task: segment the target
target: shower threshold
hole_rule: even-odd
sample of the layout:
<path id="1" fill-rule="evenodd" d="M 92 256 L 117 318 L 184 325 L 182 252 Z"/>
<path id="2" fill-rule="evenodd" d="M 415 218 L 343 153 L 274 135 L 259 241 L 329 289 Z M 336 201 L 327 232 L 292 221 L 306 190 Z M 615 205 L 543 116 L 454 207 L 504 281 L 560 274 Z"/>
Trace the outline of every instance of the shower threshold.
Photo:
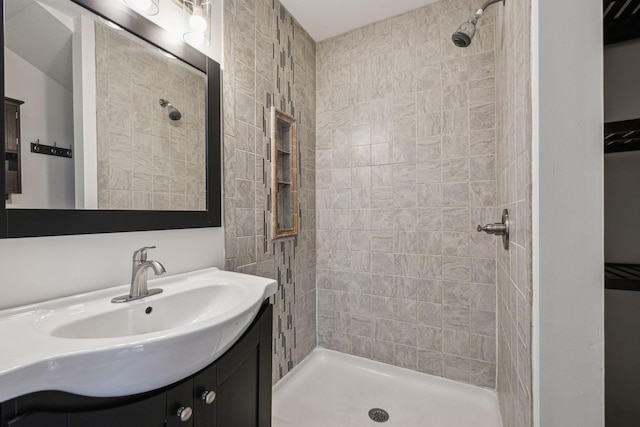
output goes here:
<path id="1" fill-rule="evenodd" d="M 318 347 L 298 366 L 274 387 L 272 427 L 279 427 L 431 427 L 502 427 L 496 395 L 490 390 L 381 363 L 324 349 Z"/>

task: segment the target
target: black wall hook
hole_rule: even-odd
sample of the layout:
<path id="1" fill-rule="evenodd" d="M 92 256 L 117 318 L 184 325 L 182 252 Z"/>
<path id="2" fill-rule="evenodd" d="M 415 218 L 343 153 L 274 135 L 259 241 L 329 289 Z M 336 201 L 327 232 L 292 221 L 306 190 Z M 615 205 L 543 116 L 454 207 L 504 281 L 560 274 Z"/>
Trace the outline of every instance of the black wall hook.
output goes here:
<path id="1" fill-rule="evenodd" d="M 67 149 L 57 147 L 55 141 L 53 146 L 46 145 L 40 144 L 39 139 L 30 144 L 32 153 L 36 153 L 41 154 L 57 156 L 61 157 L 72 158 L 73 156 L 71 147 Z"/>

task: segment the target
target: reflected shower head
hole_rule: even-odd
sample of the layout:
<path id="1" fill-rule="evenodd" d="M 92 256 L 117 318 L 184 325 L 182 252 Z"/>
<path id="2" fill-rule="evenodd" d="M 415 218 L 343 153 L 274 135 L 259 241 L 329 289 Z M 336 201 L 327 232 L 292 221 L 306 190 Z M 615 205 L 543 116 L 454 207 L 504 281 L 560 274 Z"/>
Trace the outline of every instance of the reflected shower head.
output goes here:
<path id="1" fill-rule="evenodd" d="M 174 107 L 171 105 L 168 106 L 168 107 L 170 119 L 176 121 L 181 119 L 182 115 L 179 110 L 178 110 Z"/>
<path id="2" fill-rule="evenodd" d="M 484 13 L 487 7 L 496 2 L 501 1 L 504 3 L 505 0 L 489 0 L 485 2 L 472 18 L 462 24 L 458 29 L 452 36 L 452 40 L 457 47 L 467 47 L 470 45 L 473 38 L 476 32 L 476 25 L 479 19 Z"/>
<path id="3" fill-rule="evenodd" d="M 159 101 L 160 105 L 164 108 L 164 107 L 168 108 L 169 116 L 170 120 L 177 121 L 181 119 L 182 115 L 179 110 L 166 100 L 164 99 L 160 99 Z"/>

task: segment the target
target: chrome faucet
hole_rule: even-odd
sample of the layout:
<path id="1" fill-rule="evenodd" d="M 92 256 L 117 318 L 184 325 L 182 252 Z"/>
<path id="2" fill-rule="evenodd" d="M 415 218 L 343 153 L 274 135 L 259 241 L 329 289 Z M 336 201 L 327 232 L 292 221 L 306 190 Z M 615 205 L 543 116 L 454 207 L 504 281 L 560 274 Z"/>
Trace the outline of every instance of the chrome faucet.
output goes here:
<path id="1" fill-rule="evenodd" d="M 112 303 L 121 303 L 135 300 L 161 293 L 163 290 L 159 288 L 148 289 L 147 280 L 147 271 L 149 268 L 153 269 L 156 275 L 161 275 L 166 272 L 165 268 L 160 262 L 153 260 L 147 260 L 147 250 L 157 248 L 154 246 L 149 247 L 144 247 L 135 251 L 133 255 L 132 264 L 132 275 L 130 291 L 128 295 L 119 296 L 112 299 Z"/>

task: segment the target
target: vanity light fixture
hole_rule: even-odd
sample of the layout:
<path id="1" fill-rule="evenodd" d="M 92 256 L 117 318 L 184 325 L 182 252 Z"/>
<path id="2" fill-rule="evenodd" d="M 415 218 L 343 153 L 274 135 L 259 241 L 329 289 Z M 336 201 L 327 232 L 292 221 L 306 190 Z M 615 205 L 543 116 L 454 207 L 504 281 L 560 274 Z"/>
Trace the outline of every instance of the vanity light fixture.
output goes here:
<path id="1" fill-rule="evenodd" d="M 130 8 L 141 14 L 145 15 L 150 16 L 158 14 L 159 10 L 159 0 L 123 0 L 126 5 Z"/>
<path id="2" fill-rule="evenodd" d="M 183 0 L 182 3 L 187 22 L 186 23 L 187 32 L 183 36 L 184 40 L 190 44 L 197 47 L 206 47 L 210 45 L 211 41 L 211 0 Z"/>

